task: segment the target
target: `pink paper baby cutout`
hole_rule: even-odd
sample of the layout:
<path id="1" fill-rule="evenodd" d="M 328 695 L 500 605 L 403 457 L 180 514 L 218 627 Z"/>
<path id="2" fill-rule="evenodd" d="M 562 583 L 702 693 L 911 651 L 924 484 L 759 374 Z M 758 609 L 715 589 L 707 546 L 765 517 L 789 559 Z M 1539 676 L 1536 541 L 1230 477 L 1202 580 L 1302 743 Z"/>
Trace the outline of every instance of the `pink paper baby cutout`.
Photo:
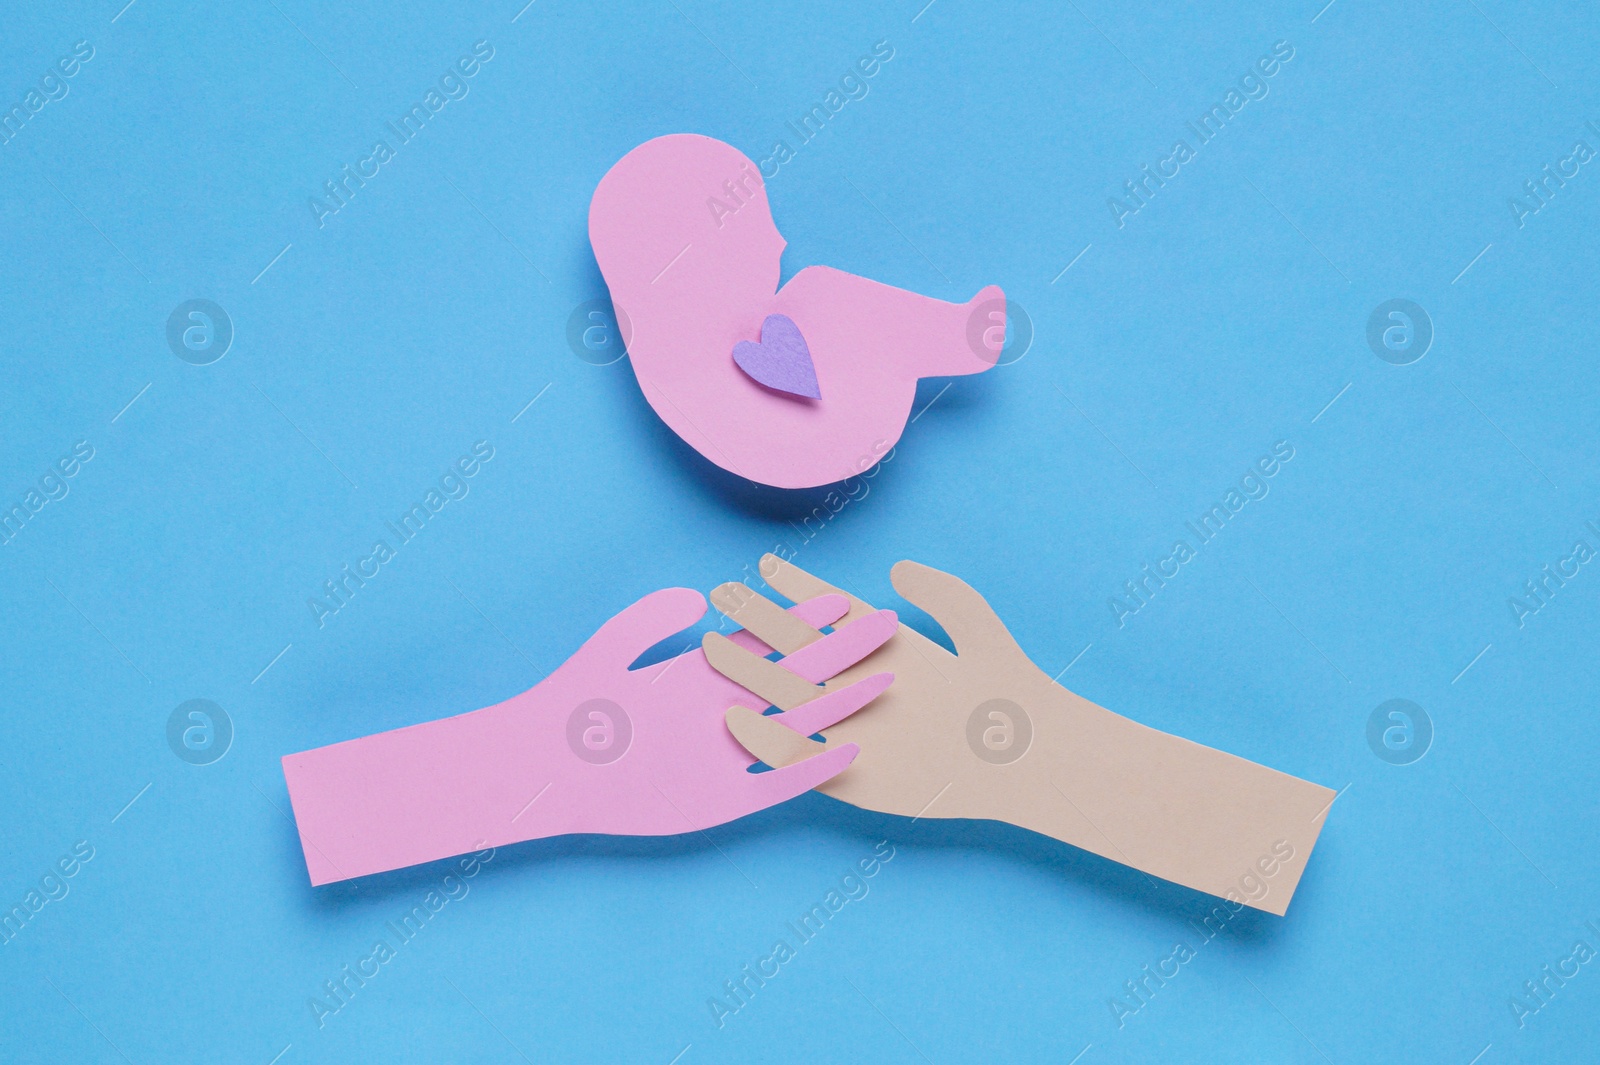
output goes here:
<path id="1" fill-rule="evenodd" d="M 649 140 L 621 158 L 601 180 L 590 204 L 590 240 L 620 320 L 628 321 L 627 351 L 646 398 L 658 415 L 687 443 L 720 467 L 756 482 L 783 488 L 811 487 L 839 481 L 871 467 L 899 439 L 909 416 L 918 378 L 982 373 L 998 362 L 1004 327 L 1004 295 L 997 286 L 986 287 L 968 304 L 953 304 L 911 293 L 826 267 L 806 267 L 778 290 L 783 239 L 774 224 L 759 169 L 737 149 L 707 136 L 679 134 Z M 760 341 L 763 321 L 776 313 L 796 324 L 809 350 L 821 399 L 803 399 L 764 387 L 740 369 L 732 355 L 736 344 Z"/>
<path id="2" fill-rule="evenodd" d="M 520 841 L 573 833 L 670 835 L 706 829 L 793 798 L 845 770 L 859 750 L 849 744 L 793 766 L 757 774 L 746 772 L 754 761 L 726 730 L 723 714 L 735 703 L 759 710 L 766 703 L 712 669 L 697 644 L 689 653 L 635 671 L 627 668 L 643 651 L 702 618 L 706 600 L 692 589 L 675 588 L 652 593 L 609 620 L 572 657 L 535 688 L 492 707 L 286 756 L 281 760 L 311 882 L 320 885 Z M 898 622 L 892 610 L 787 655 L 782 665 L 818 684 L 870 654 L 896 631 Z M 888 686 L 893 674 L 878 674 L 804 704 L 836 721 L 863 706 Z M 850 608 L 844 596 L 824 595 L 791 610 L 814 626 L 830 624 Z M 743 631 L 733 638 L 761 655 L 771 649 Z"/>

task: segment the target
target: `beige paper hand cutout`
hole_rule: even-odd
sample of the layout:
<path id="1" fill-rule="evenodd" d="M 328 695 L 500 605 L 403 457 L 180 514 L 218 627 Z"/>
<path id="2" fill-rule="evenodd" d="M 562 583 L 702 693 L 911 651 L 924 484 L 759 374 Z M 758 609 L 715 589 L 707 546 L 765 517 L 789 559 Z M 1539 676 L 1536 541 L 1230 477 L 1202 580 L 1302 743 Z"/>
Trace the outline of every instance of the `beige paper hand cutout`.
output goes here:
<path id="1" fill-rule="evenodd" d="M 1056 684 L 1030 661 L 980 594 L 955 576 L 905 560 L 890 573 L 895 589 L 938 621 L 955 643 L 956 655 L 904 625 L 877 651 L 833 680 L 837 686 L 874 673 L 893 672 L 895 682 L 868 707 L 836 723 L 798 711 L 767 717 L 737 706 L 727 712 L 729 729 L 754 756 L 777 767 L 818 752 L 823 745 L 803 737 L 821 730 L 829 747 L 849 742 L 861 747 L 854 765 L 818 789 L 861 808 L 908 816 L 994 819 L 1028 828 L 1168 880 L 1280 915 L 1285 913 L 1335 795 L 1332 790 L 1142 725 L 1104 709 Z M 730 583 L 713 590 L 710 600 L 729 617 L 786 655 L 821 636 L 742 584 Z M 807 681 L 713 633 L 704 638 L 705 657 L 722 674 L 784 709 L 796 704 Z M 761 563 L 761 574 L 773 588 L 794 601 L 841 591 L 770 554 Z M 835 628 L 865 617 L 875 609 L 850 595 L 851 609 Z"/>

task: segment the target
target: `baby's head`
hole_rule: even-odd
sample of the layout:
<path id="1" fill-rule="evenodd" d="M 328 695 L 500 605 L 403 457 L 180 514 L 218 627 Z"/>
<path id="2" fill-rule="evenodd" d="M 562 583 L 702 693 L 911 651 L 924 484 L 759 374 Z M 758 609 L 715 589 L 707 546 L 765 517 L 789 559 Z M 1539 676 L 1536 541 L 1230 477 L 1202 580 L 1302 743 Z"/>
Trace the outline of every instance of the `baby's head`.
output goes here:
<path id="1" fill-rule="evenodd" d="M 784 241 L 772 220 L 762 178 L 755 164 L 732 146 L 702 135 L 676 134 L 655 138 L 633 149 L 610 169 L 598 185 L 591 202 L 589 225 L 591 243 L 615 304 L 638 322 L 655 308 L 716 293 L 717 301 L 756 302 L 770 299 L 777 288 Z"/>

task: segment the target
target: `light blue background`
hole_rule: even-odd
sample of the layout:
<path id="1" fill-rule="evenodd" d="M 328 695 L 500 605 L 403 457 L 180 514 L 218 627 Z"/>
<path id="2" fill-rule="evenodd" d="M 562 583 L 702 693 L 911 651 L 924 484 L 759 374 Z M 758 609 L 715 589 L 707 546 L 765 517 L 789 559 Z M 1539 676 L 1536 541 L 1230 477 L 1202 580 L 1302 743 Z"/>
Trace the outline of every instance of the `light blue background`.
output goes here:
<path id="1" fill-rule="evenodd" d="M 673 0 L 628 5 L 266 2 L 67 1 L 4 16 L 0 100 L 9 108 L 80 38 L 97 54 L 0 153 L 0 499 L 9 507 L 80 438 L 97 455 L 1 554 L 0 902 L 9 909 L 80 838 L 96 856 L 0 955 L 0 1057 L 9 1062 L 737 1061 L 1451 1062 L 1592 1061 L 1600 1038 L 1600 970 L 1587 965 L 1519 1030 L 1508 1001 L 1600 920 L 1594 639 L 1600 576 L 1589 566 L 1520 629 L 1506 601 L 1600 519 L 1596 286 L 1600 164 L 1588 166 L 1519 230 L 1507 200 L 1600 120 L 1600 20 L 1569 5 L 1473 0 L 1195 5 L 932 3 L 784 5 Z M 804 565 L 894 607 L 887 569 L 906 556 L 958 573 L 983 591 L 1038 663 L 1088 698 L 1150 724 L 1342 790 L 1287 918 L 1244 915 L 1119 1030 L 1108 1001 L 1170 948 L 1211 900 L 1007 826 L 880 817 L 813 795 L 699 838 L 569 839 L 510 847 L 320 1031 L 306 1001 L 442 878 L 443 864 L 319 890 L 308 888 L 278 760 L 285 753 L 490 704 L 533 684 L 610 615 L 650 589 L 730 580 L 779 542 Z M 605 292 L 585 236 L 590 191 L 635 143 L 676 130 L 719 136 L 758 158 L 879 39 L 895 58 L 769 185 L 789 274 L 818 262 L 951 300 L 997 282 L 1032 315 L 1038 338 L 1021 362 L 919 391 L 919 417 L 874 483 L 808 544 L 789 525 L 822 498 L 737 484 L 678 442 L 644 404 L 627 364 L 590 366 L 564 340 L 571 309 Z M 480 438 L 497 450 L 470 489 L 320 631 L 305 601 Z M 720 1030 L 705 1003 L 883 838 L 897 849 L 870 889 Z M 1118 629 L 1107 601 L 1280 439 L 1296 458 L 1151 604 Z M 1256 100 L 1120 230 L 1105 204 L 1280 39 L 1297 51 Z M 480 38 L 496 57 L 321 230 L 306 202 Z M 196 368 L 166 349 L 167 314 L 197 296 L 225 306 L 238 333 L 225 359 Z M 222 704 L 238 733 L 225 759 L 195 768 L 167 749 L 166 717 L 190 697 Z M 1426 307 L 1437 337 L 1420 363 L 1390 366 L 1365 345 L 1368 313 L 1394 296 Z M 1367 716 L 1390 697 L 1423 705 L 1438 733 L 1426 758 L 1395 768 L 1367 748 Z"/>

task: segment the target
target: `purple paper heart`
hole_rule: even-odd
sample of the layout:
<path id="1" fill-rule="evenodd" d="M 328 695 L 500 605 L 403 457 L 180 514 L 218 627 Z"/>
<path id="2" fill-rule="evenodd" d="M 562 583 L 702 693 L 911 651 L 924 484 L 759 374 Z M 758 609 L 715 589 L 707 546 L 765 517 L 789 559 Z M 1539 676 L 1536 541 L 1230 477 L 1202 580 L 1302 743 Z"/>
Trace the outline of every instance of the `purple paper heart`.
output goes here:
<path id="1" fill-rule="evenodd" d="M 773 314 L 764 318 L 760 342 L 740 341 L 733 348 L 733 358 L 737 365 L 750 377 L 766 387 L 793 395 L 821 399 L 820 390 L 813 363 L 806 341 L 794 321 L 785 315 Z"/>

